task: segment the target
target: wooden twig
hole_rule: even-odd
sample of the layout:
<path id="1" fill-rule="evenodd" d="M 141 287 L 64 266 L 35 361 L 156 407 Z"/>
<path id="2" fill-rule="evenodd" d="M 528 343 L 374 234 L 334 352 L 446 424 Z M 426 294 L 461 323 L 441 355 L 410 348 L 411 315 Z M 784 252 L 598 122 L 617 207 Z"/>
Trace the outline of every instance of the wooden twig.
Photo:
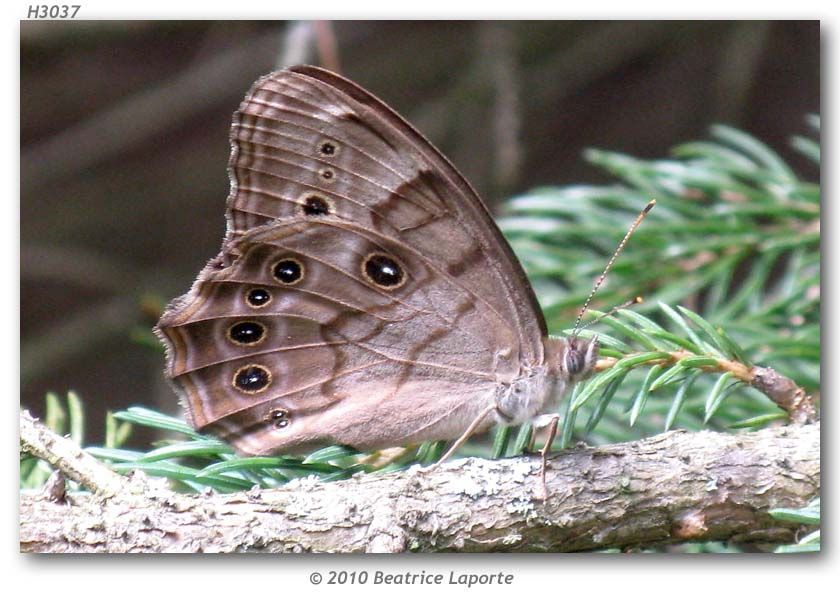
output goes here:
<path id="1" fill-rule="evenodd" d="M 751 385 L 766 395 L 775 403 L 789 414 L 793 422 L 798 424 L 813 423 L 817 418 L 813 397 L 807 394 L 804 389 L 799 386 L 792 380 L 780 374 L 771 368 L 755 366 L 751 370 Z"/>
<path id="2" fill-rule="evenodd" d="M 462 459 L 431 470 L 416 467 L 400 472 L 360 475 L 346 481 L 324 483 L 312 478 L 294 480 L 281 488 L 230 494 L 184 495 L 156 486 L 122 486 L 125 480 L 100 465 L 91 465 L 79 448 L 59 447 L 53 439 L 39 456 L 51 455 L 66 474 L 110 495 L 67 494 L 65 502 L 52 502 L 41 492 L 22 492 L 20 508 L 20 541 L 23 552 L 328 552 L 479 551 L 577 551 L 708 540 L 784 543 L 793 539 L 798 526 L 770 518 L 769 508 L 803 506 L 820 493 L 819 424 L 765 429 L 756 433 L 672 432 L 636 442 L 594 448 L 578 447 L 551 458 L 547 475 L 548 500 L 537 500 L 539 458 L 523 457 L 500 460 Z M 27 429 L 40 426 L 26 416 Z M 29 452 L 36 446 L 26 434 Z"/>
<path id="3" fill-rule="evenodd" d="M 46 461 L 71 479 L 80 483 L 90 490 L 104 497 L 114 496 L 126 487 L 126 479 L 110 470 L 106 466 L 84 451 L 70 439 L 59 436 L 46 427 L 24 410 L 20 416 L 20 452 L 30 454 Z"/>

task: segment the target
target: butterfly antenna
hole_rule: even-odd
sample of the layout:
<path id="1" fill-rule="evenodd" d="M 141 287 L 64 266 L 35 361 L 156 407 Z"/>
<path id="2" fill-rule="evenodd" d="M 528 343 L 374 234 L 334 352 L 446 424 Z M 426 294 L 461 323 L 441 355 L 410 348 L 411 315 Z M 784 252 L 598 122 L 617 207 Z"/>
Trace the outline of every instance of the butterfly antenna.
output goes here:
<path id="1" fill-rule="evenodd" d="M 642 221 L 654 206 L 657 200 L 651 200 L 639 214 L 634 221 L 612 255 L 601 274 L 596 281 L 589 295 L 578 313 L 572 333 L 571 338 L 576 338 L 581 328 L 580 324 L 583 316 L 597 291 L 604 281 L 608 273 L 625 246 L 631 236 L 639 226 Z M 620 306 L 613 309 L 609 314 L 626 306 Z M 634 298 L 627 306 L 637 303 Z"/>
<path id="2" fill-rule="evenodd" d="M 604 313 L 588 322 L 580 325 L 579 330 L 583 330 L 597 323 L 621 310 L 640 303 L 644 301 L 641 296 L 636 296 L 636 297 L 612 308 L 608 312 Z"/>

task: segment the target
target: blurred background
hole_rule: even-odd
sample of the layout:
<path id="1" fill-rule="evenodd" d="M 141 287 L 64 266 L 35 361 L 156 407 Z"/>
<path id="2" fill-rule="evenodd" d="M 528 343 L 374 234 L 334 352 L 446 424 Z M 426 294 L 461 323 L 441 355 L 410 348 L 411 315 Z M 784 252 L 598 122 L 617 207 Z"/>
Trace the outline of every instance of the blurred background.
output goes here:
<path id="1" fill-rule="evenodd" d="M 76 390 L 85 402 L 90 443 L 97 443 L 104 412 L 139 404 L 176 414 L 175 396 L 163 379 L 163 355 L 149 331 L 166 301 L 185 292 L 207 260 L 217 253 L 223 236 L 230 117 L 254 79 L 274 69 L 296 63 L 319 64 L 338 71 L 375 93 L 411 121 L 459 167 L 491 207 L 534 186 L 607 182 L 607 176 L 580 159 L 584 148 L 595 147 L 650 158 L 664 156 L 675 143 L 703 137 L 711 123 L 736 125 L 773 147 L 804 177 L 819 178 L 816 167 L 788 149 L 788 137 L 802 129 L 803 115 L 820 112 L 820 22 L 668 22 L 371 22 L 21 22 L 21 203 L 21 404 L 41 415 L 46 392 Z"/>

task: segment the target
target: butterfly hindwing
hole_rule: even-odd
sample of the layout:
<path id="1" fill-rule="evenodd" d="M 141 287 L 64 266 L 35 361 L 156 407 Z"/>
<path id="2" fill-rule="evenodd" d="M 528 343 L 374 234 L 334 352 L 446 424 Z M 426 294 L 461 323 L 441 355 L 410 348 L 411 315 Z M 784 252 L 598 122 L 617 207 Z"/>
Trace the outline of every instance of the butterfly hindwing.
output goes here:
<path id="1" fill-rule="evenodd" d="M 511 350 L 517 342 L 493 308 L 419 253 L 397 241 L 334 218 L 290 218 L 254 230 L 237 241 L 237 258 L 228 267 L 206 272 L 193 299 L 178 310 L 169 311 L 159 325 L 171 348 L 169 374 L 178 384 L 196 427 L 216 432 L 252 453 L 267 453 L 313 443 L 312 435 L 322 442 L 364 446 L 367 440 L 359 435 L 361 423 L 378 422 L 367 434 L 401 444 L 425 439 L 423 429 L 452 411 L 472 412 L 471 402 L 485 405 L 499 374 L 518 368 Z M 458 433 L 461 421 L 448 419 L 436 429 L 438 435 Z M 256 379 L 264 373 L 264 384 L 251 387 L 236 380 L 249 370 Z M 285 427 L 277 428 L 270 417 L 273 411 L 282 410 Z M 382 419 L 383 411 L 402 414 L 402 419 Z M 261 302 L 253 303 L 255 290 Z"/>

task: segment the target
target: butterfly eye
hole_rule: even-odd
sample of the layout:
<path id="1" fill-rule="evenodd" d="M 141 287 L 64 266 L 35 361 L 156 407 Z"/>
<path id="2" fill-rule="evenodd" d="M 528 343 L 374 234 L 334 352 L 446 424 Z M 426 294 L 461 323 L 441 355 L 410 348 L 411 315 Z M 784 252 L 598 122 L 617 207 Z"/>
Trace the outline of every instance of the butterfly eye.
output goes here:
<path id="1" fill-rule="evenodd" d="M 563 358 L 565 371 L 572 377 L 577 376 L 583 369 L 583 354 L 577 349 L 570 349 L 565 354 Z"/>
<path id="2" fill-rule="evenodd" d="M 363 273 L 368 280 L 380 287 L 388 289 L 395 289 L 404 283 L 405 279 L 405 275 L 403 270 L 399 263 L 395 260 L 383 254 L 372 254 L 365 258 L 362 268 Z"/>
<path id="3" fill-rule="evenodd" d="M 598 336 L 585 341 L 578 338 L 572 338 L 567 341 L 566 347 L 562 356 L 563 366 L 567 375 L 571 381 L 578 381 L 585 378 L 590 375 L 594 368 L 598 357 Z"/>
<path id="4" fill-rule="evenodd" d="M 264 390 L 271 384 L 271 374 L 266 368 L 260 365 L 248 365 L 237 370 L 233 378 L 233 386 L 240 391 L 249 394 L 254 394 Z"/>
<path id="5" fill-rule="evenodd" d="M 280 261 L 275 264 L 272 270 L 275 279 L 284 284 L 290 285 L 298 282 L 303 278 L 304 272 L 304 267 L 300 262 L 294 259 L 287 258 Z"/>
<path id="6" fill-rule="evenodd" d="M 329 214 L 330 210 L 329 203 L 322 197 L 315 195 L 310 195 L 304 200 L 303 212 L 309 216 L 317 216 Z"/>
<path id="7" fill-rule="evenodd" d="M 259 308 L 264 306 L 270 302 L 272 298 L 269 291 L 261 288 L 257 288 L 249 291 L 246 297 L 246 303 L 253 308 Z"/>
<path id="8" fill-rule="evenodd" d="M 333 156 L 337 153 L 338 149 L 337 145 L 329 141 L 325 141 L 321 142 L 318 148 L 319 153 L 324 156 Z"/>
<path id="9" fill-rule="evenodd" d="M 239 322 L 231 326 L 228 331 L 228 338 L 233 342 L 239 345 L 255 345 L 264 339 L 266 331 L 264 326 L 257 322 L 246 321 Z"/>

